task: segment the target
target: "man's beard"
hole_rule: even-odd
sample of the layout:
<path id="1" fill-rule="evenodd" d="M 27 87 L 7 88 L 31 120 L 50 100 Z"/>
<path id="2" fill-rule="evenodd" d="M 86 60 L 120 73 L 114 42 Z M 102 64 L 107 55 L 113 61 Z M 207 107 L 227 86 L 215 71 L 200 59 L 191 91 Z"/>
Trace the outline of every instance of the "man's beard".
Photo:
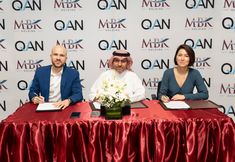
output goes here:
<path id="1" fill-rule="evenodd" d="M 58 66 L 54 63 L 51 64 L 56 68 L 61 68 L 65 65 L 63 64 L 62 64 L 59 66 Z"/>

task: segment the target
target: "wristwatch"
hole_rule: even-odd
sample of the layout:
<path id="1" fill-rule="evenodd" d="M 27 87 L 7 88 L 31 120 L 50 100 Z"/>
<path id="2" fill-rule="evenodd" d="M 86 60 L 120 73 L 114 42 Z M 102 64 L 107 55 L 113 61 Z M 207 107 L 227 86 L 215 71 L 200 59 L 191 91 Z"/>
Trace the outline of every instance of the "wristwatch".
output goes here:
<path id="1" fill-rule="evenodd" d="M 72 100 L 70 98 L 67 99 L 69 102 L 70 105 L 72 102 Z"/>

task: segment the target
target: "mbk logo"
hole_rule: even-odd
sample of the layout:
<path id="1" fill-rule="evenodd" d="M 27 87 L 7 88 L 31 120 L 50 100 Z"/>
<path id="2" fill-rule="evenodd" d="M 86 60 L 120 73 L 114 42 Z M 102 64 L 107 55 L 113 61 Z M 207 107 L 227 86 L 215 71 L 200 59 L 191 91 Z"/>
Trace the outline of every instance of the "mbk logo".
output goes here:
<path id="1" fill-rule="evenodd" d="M 235 49 L 235 42 L 233 42 L 233 40 L 228 41 L 224 40 L 222 46 L 222 50 L 229 50 L 234 51 Z"/>
<path id="2" fill-rule="evenodd" d="M 169 48 L 168 43 L 167 45 L 167 40 L 168 42 L 169 38 L 162 38 L 164 39 L 160 38 L 151 38 L 147 39 L 143 39 L 142 42 L 142 46 L 140 47 L 145 48 L 158 49 Z"/>
<path id="3" fill-rule="evenodd" d="M 228 84 L 224 85 L 226 84 L 221 84 L 220 90 L 220 94 L 226 94 L 231 95 L 235 95 L 235 84 Z"/>
<path id="4" fill-rule="evenodd" d="M 146 87 L 153 88 L 157 88 L 158 86 L 158 84 L 160 80 L 159 78 L 147 78 L 149 79 L 144 79 L 142 80 L 142 84 Z"/>
<path id="5" fill-rule="evenodd" d="M 30 30 L 42 29 L 39 24 L 41 21 L 41 19 L 37 19 L 39 20 L 22 20 L 18 22 L 15 20 L 14 27 L 14 29 L 17 29 Z"/>
<path id="6" fill-rule="evenodd" d="M 41 64 L 40 63 L 44 60 L 36 60 L 38 61 L 32 60 L 24 60 L 23 62 L 17 61 L 17 69 L 22 69 L 27 70 L 38 69 L 36 68 L 41 67 Z"/>
<path id="7" fill-rule="evenodd" d="M 191 20 L 190 21 L 187 17 L 185 27 L 200 28 L 204 28 L 213 27 L 211 23 L 212 18 L 213 19 L 212 17 L 207 18 L 197 17 L 199 18 L 194 18 Z"/>
<path id="8" fill-rule="evenodd" d="M 80 3 L 79 5 L 79 0 L 55 0 L 54 3 L 54 8 L 69 9 L 83 8 L 82 7 Z"/>
<path id="9" fill-rule="evenodd" d="M 165 1 L 167 0 L 143 0 L 142 3 L 142 5 L 140 6 L 145 7 L 154 8 L 152 7 L 159 8 L 163 8 L 170 7 L 170 5 Z"/>
<path id="10" fill-rule="evenodd" d="M 0 39 L 0 49 L 5 49 L 7 48 L 3 45 L 3 41 L 4 43 L 5 39 Z"/>
<path id="11" fill-rule="evenodd" d="M 124 18 L 122 19 L 112 19 L 108 20 L 108 19 L 101 21 L 103 20 L 99 20 L 99 24 L 98 28 L 105 28 L 109 29 L 109 28 L 113 29 L 117 29 L 126 28 L 126 25 L 125 27 L 124 23 L 126 19 Z"/>
<path id="12" fill-rule="evenodd" d="M 195 67 L 210 67 L 210 63 L 209 65 L 208 60 L 212 59 L 210 57 L 202 58 L 197 58 L 199 57 L 195 58 L 194 68 Z"/>
<path id="13" fill-rule="evenodd" d="M 9 89 L 5 86 L 5 84 L 7 80 L 0 80 L 0 92 L 3 90 Z"/>
<path id="14" fill-rule="evenodd" d="M 57 44 L 64 46 L 67 50 L 72 50 L 83 49 L 83 46 L 81 44 L 83 40 L 84 39 L 73 39 L 75 40 L 71 39 L 67 39 L 69 40 L 62 40 L 61 43 L 58 39 L 56 43 Z"/>

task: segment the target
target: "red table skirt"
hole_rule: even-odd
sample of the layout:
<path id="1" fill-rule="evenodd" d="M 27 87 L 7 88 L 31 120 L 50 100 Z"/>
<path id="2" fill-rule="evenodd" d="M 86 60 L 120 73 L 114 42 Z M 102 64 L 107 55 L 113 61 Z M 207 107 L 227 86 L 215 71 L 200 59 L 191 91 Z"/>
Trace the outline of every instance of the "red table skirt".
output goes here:
<path id="1" fill-rule="evenodd" d="M 19 108 L 14 114 L 10 116 L 0 124 L 0 161 L 3 162 L 25 162 L 29 161 L 38 162 L 66 162 L 74 161 L 78 162 L 83 161 L 107 162 L 105 161 L 126 162 L 136 161 L 145 162 L 170 162 L 174 161 L 185 162 L 204 162 L 208 161 L 213 162 L 230 162 L 235 161 L 235 124 L 231 119 L 215 109 L 205 110 L 193 110 L 167 111 L 162 109 L 156 101 L 144 101 L 150 108 L 140 109 L 132 109 L 132 114 L 126 117 L 122 120 L 105 120 L 102 118 L 91 118 L 90 115 L 91 110 L 88 103 L 80 103 L 64 110 L 63 112 L 43 112 L 39 113 L 35 112 L 35 105 L 31 104 L 27 104 Z M 74 111 L 81 111 L 81 119 L 68 119 L 69 115 Z"/>

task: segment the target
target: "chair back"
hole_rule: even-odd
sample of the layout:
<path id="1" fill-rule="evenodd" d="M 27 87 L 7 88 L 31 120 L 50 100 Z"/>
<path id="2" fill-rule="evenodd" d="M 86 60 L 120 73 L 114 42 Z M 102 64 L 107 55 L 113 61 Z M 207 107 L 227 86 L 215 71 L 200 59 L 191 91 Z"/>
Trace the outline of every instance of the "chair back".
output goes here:
<path id="1" fill-rule="evenodd" d="M 161 81 L 159 81 L 158 84 L 157 93 L 155 94 L 151 94 L 152 101 L 153 100 L 159 100 L 159 92 L 161 84 Z M 157 95 L 156 96 L 156 94 L 157 94 Z"/>
<path id="2" fill-rule="evenodd" d="M 159 81 L 158 83 L 157 94 L 157 98 L 159 101 L 160 97 L 159 95 L 161 84 L 162 81 Z"/>

